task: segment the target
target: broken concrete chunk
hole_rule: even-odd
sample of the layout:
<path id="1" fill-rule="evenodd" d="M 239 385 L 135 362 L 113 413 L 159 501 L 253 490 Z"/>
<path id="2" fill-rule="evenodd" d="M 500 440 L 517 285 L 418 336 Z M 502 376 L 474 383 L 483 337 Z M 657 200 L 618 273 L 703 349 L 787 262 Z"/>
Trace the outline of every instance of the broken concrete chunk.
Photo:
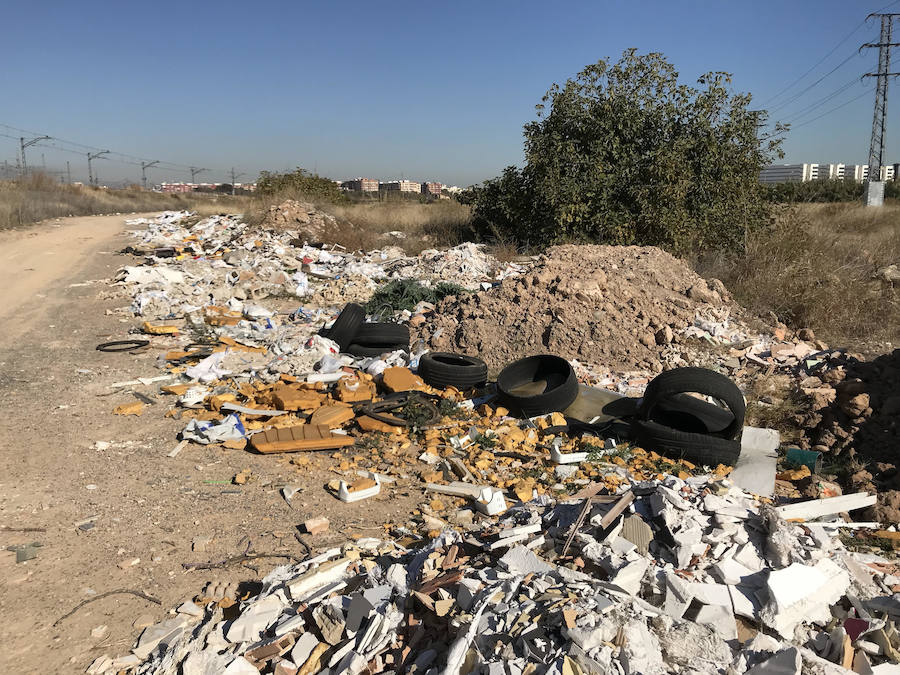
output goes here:
<path id="1" fill-rule="evenodd" d="M 795 563 L 783 569 L 770 572 L 767 582 L 769 601 L 760 614 L 762 619 L 786 638 L 790 638 L 796 625 L 802 622 L 826 622 L 831 618 L 830 605 L 836 602 L 848 589 L 850 582 L 848 573 L 830 560 L 824 559 L 811 566 Z"/>
<path id="2" fill-rule="evenodd" d="M 536 556 L 534 552 L 522 546 L 516 546 L 508 551 L 499 561 L 500 565 L 506 569 L 510 574 L 521 575 L 532 574 L 542 574 L 552 571 L 553 567 L 544 562 Z"/>
<path id="3" fill-rule="evenodd" d="M 229 627 L 225 636 L 231 643 L 246 642 L 255 642 L 259 640 L 263 632 L 278 619 L 285 605 L 278 596 L 274 594 L 266 597 L 249 605 Z"/>
<path id="4" fill-rule="evenodd" d="M 747 675 L 801 675 L 802 659 L 799 651 L 796 647 L 792 647 L 779 652 L 770 658 L 747 671 Z"/>

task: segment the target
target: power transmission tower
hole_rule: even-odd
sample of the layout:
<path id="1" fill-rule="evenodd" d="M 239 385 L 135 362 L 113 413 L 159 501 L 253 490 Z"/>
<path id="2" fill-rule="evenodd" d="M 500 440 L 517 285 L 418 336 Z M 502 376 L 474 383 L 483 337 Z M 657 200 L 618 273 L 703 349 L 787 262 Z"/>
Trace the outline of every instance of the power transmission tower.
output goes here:
<path id="1" fill-rule="evenodd" d="M 900 16 L 898 13 L 869 14 L 868 19 L 876 16 L 881 18 L 880 38 L 878 43 L 866 43 L 859 49 L 879 47 L 878 69 L 877 73 L 866 73 L 862 77 L 876 77 L 875 102 L 868 163 L 868 172 L 865 195 L 866 206 L 882 206 L 884 198 L 884 183 L 881 179 L 881 168 L 883 159 L 888 88 L 888 77 L 900 75 L 900 73 L 890 73 L 891 48 L 900 44 L 891 42 L 894 17 Z"/>
<path id="2" fill-rule="evenodd" d="M 231 185 L 232 187 L 231 194 L 235 196 L 235 183 L 236 179 L 246 174 L 243 173 L 236 173 L 233 166 L 231 169 Z"/>
<path id="3" fill-rule="evenodd" d="M 95 179 L 94 175 L 92 171 L 92 160 L 102 156 L 111 152 L 107 150 L 103 150 L 96 153 L 87 153 L 88 166 L 89 170 L 89 185 L 95 185 Z"/>
<path id="4" fill-rule="evenodd" d="M 51 137 L 47 136 L 42 136 L 26 141 L 24 137 L 20 137 L 20 143 L 23 174 L 27 174 L 27 163 L 25 149 L 26 148 L 35 144 L 43 140 L 51 140 Z"/>
<path id="5" fill-rule="evenodd" d="M 141 162 L 142 176 L 142 183 L 143 189 L 147 190 L 147 182 L 146 169 L 154 166 L 159 164 L 161 162 L 158 160 L 148 162 Z"/>
<path id="6" fill-rule="evenodd" d="M 208 168 L 196 168 L 198 167 L 190 167 L 191 179 L 191 183 L 195 185 L 195 176 L 202 172 L 208 171 Z"/>
<path id="7" fill-rule="evenodd" d="M 67 180 L 67 184 L 71 184 L 71 176 L 70 163 L 68 159 L 66 162 L 67 169 L 66 167 Z"/>

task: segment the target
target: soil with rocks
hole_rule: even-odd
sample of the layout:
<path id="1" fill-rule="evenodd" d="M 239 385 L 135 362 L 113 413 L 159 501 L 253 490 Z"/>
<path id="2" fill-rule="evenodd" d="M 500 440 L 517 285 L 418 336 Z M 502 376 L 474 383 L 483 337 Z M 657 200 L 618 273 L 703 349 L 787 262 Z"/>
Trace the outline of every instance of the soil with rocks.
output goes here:
<path id="1" fill-rule="evenodd" d="M 329 230 L 333 230 L 336 226 L 336 221 L 334 217 L 317 209 L 313 204 L 294 200 L 287 200 L 279 204 L 271 206 L 268 210 L 260 226 L 260 230 L 272 230 L 276 231 L 291 230 L 297 230 L 302 234 L 315 239 L 319 239 Z"/>
<path id="2" fill-rule="evenodd" d="M 852 469 L 839 476 L 846 490 L 878 492 L 878 503 L 869 510 L 869 517 L 880 522 L 900 524 L 900 476 L 897 465 L 897 449 L 900 437 L 897 421 L 900 403 L 900 349 L 866 361 L 857 355 L 835 351 L 823 363 L 817 375 L 812 375 L 799 382 L 799 394 L 805 398 L 808 412 L 803 419 L 804 433 L 799 446 L 824 453 L 827 462 L 845 460 Z"/>
<path id="3" fill-rule="evenodd" d="M 528 274 L 506 280 L 486 292 L 447 299 L 439 305 L 431 322 L 422 330 L 427 343 L 433 350 L 456 351 L 480 356 L 496 371 L 512 360 L 537 353 L 550 353 L 614 369 L 658 371 L 661 367 L 661 347 L 680 341 L 679 332 L 693 324 L 698 314 L 725 315 L 738 309 L 719 280 L 705 281 L 682 262 L 658 248 L 587 245 L 566 245 L 550 248 Z"/>

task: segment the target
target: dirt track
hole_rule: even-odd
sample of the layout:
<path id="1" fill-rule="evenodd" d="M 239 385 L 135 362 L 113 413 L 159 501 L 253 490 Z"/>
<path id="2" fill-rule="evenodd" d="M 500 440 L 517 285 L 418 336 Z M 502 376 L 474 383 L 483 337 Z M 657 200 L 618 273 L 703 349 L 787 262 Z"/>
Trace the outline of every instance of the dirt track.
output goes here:
<path id="1" fill-rule="evenodd" d="M 286 559 L 271 558 L 207 571 L 185 571 L 183 563 L 216 561 L 245 552 L 304 554 L 304 546 L 295 536 L 297 525 L 313 515 L 327 515 L 332 521 L 331 532 L 302 539 L 313 548 L 343 542 L 349 534 L 377 535 L 383 522 L 403 522 L 421 500 L 421 490 L 400 488 L 369 502 L 364 512 L 357 505 L 340 503 L 323 490 L 323 484 L 336 475 L 328 470 L 334 460 L 320 454 L 302 473 L 285 458 L 190 445 L 174 459 L 167 457 L 184 422 L 163 417 L 164 402 L 146 407 L 142 417 L 116 417 L 110 412 L 118 404 L 134 401 L 130 388 L 115 390 L 109 384 L 160 373 L 155 363 L 158 350 L 137 355 L 100 353 L 93 348 L 100 342 L 125 338 L 138 321 L 105 312 L 128 303 L 110 295 L 110 278 L 126 260 L 115 253 L 129 243 L 123 226 L 124 215 L 67 219 L 0 234 L 0 255 L 6 288 L 0 301 L 0 420 L 0 442 L 5 470 L 0 476 L 0 604 L 5 619 L 0 628 L 0 673 L 82 672 L 97 655 L 125 655 L 140 631 L 131 624 L 143 614 L 160 621 L 169 608 L 196 595 L 209 580 L 243 580 L 259 578 Z M 129 595 L 116 595 L 88 604 L 54 628 L 53 623 L 92 595 L 124 588 L 142 591 L 162 600 L 159 606 Z M 37 558 L 17 564 L 15 553 L 5 548 L 38 541 Z M 278 493 L 284 483 L 303 486 L 291 509 Z M 230 485 L 231 477 L 246 467 L 260 478 L 246 486 Z M 193 538 L 214 537 L 206 552 L 190 550 Z M 91 638 L 91 629 L 104 624 L 111 630 L 105 639 Z M 93 529 L 81 530 L 75 524 L 95 516 Z M 153 394 L 157 385 L 133 387 L 142 393 Z M 96 440 L 111 443 L 106 450 L 95 449 Z M 8 528 L 44 528 L 34 532 L 12 531 Z"/>

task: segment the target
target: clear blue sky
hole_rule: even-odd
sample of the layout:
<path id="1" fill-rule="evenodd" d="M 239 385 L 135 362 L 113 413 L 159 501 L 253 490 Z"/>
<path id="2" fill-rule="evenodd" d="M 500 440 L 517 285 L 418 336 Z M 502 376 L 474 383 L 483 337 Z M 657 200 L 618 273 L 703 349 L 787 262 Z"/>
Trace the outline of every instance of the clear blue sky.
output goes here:
<path id="1" fill-rule="evenodd" d="M 688 83 L 707 70 L 731 71 L 736 91 L 750 91 L 761 104 L 798 77 L 889 0 L 799 2 L 762 0 L 722 2 L 690 0 L 547 2 L 493 0 L 428 3 L 209 1 L 136 3 L 92 1 L 10 2 L 4 11 L 5 66 L 0 69 L 0 123 L 145 158 L 218 169 L 210 178 L 221 179 L 232 164 L 252 178 L 262 169 L 280 170 L 300 165 L 337 179 L 361 175 L 393 180 L 402 176 L 465 185 L 496 175 L 504 166 L 522 162 L 522 124 L 534 118 L 534 106 L 553 81 L 561 82 L 600 57 L 618 57 L 625 48 L 664 52 Z M 786 161 L 866 163 L 873 99 L 867 95 L 822 119 L 796 129 L 785 142 Z M 796 119 L 803 122 L 872 89 L 872 81 L 852 83 L 853 78 L 875 67 L 875 49 L 853 56 L 861 42 L 877 41 L 877 27 L 872 21 L 859 29 L 791 93 L 797 93 L 849 56 L 851 60 L 774 116 L 785 121 L 847 83 L 848 89 Z M 86 177 L 85 157 L 36 146 L 28 151 L 29 163 L 58 168 L 70 159 L 76 179 Z M 900 161 L 899 103 L 889 106 L 887 161 Z M 101 179 L 139 178 L 141 168 L 111 161 L 96 162 Z M 0 160 L 15 161 L 18 141 L 0 136 Z M 183 179 L 185 175 L 153 168 L 151 180 Z"/>

